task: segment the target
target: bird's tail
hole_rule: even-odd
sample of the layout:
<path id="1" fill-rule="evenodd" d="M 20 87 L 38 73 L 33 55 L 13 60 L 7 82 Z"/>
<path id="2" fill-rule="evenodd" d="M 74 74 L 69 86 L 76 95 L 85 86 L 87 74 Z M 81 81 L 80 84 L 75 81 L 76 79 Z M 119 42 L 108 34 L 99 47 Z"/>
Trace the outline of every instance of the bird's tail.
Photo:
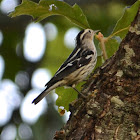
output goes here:
<path id="1" fill-rule="evenodd" d="M 55 89 L 55 87 L 53 86 L 49 87 L 47 87 L 43 92 L 32 101 L 32 103 L 36 105 L 36 104 L 42 100 L 51 90 Z"/>

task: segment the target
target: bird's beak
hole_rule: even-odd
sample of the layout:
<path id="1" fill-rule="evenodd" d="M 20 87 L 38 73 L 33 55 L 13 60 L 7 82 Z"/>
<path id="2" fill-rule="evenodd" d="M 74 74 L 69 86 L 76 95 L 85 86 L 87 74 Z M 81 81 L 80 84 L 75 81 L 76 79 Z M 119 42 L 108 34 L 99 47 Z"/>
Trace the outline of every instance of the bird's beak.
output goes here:
<path id="1" fill-rule="evenodd" d="M 94 30 L 94 32 L 95 34 L 101 30 Z"/>

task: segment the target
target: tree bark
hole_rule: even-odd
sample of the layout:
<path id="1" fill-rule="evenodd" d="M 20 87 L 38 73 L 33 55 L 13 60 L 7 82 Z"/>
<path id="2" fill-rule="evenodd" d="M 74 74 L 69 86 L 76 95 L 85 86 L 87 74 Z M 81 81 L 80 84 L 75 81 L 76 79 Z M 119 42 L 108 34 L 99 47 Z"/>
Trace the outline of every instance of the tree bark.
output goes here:
<path id="1" fill-rule="evenodd" d="M 56 132 L 54 139 L 59 140 L 120 140 L 140 140 L 140 7 L 136 16 L 129 29 L 129 31 L 126 36 L 121 43 L 118 51 L 99 68 L 93 74 L 85 85 L 82 91 L 85 94 L 90 94 L 86 100 L 81 97 L 74 102 L 70 105 L 70 109 L 71 113 L 70 118 L 66 125 L 60 131 Z"/>

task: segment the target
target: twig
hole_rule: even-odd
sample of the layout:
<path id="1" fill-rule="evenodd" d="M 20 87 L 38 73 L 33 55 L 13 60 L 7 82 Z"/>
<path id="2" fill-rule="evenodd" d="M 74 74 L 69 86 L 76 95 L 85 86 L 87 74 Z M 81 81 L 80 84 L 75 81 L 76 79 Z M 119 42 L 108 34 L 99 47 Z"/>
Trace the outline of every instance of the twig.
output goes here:
<path id="1" fill-rule="evenodd" d="M 106 51 L 105 42 L 106 40 L 101 32 L 100 31 L 96 37 L 100 42 L 102 53 L 103 51 L 103 56 L 105 60 L 109 58 L 108 57 Z"/>

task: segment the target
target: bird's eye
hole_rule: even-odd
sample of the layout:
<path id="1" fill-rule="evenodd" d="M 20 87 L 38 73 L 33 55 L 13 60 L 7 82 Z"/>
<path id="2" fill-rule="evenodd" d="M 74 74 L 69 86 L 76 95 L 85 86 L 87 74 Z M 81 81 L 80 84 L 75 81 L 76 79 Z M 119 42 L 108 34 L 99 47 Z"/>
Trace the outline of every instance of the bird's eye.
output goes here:
<path id="1" fill-rule="evenodd" d="M 90 29 L 89 32 L 90 33 L 91 33 Z"/>

